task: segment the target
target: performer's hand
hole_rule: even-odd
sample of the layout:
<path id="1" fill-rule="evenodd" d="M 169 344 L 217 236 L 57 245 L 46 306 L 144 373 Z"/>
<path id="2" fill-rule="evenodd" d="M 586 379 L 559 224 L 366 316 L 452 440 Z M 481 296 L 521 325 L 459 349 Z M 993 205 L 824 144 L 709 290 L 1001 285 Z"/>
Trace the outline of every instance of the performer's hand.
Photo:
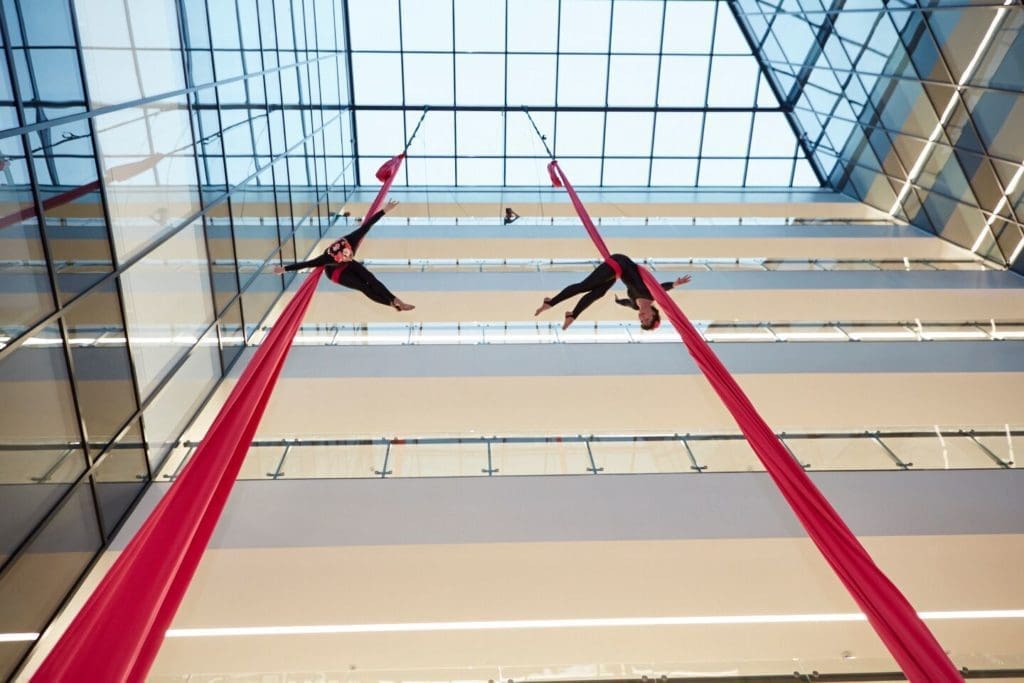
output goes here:
<path id="1" fill-rule="evenodd" d="M 383 208 L 385 214 L 389 213 L 397 207 L 399 203 L 397 200 L 389 200 Z"/>
<path id="2" fill-rule="evenodd" d="M 692 279 L 691 275 L 688 274 L 678 278 L 674 282 L 674 286 L 678 286 L 689 283 Z"/>
<path id="3" fill-rule="evenodd" d="M 285 268 L 279 265 L 275 265 L 273 268 L 273 272 L 276 274 L 283 274 L 285 271 L 286 273 Z"/>

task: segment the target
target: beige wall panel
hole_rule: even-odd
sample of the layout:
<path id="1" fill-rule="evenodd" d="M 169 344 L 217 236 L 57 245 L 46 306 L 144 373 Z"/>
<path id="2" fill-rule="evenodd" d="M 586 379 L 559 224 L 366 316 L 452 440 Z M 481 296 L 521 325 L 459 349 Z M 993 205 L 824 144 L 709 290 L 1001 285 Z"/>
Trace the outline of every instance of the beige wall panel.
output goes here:
<path id="1" fill-rule="evenodd" d="M 1024 320 L 1024 290 L 884 290 L 704 290 L 680 287 L 672 296 L 692 320 L 785 321 L 913 321 L 915 317 L 925 321 L 949 321 Z M 388 322 L 523 321 L 533 319 L 533 313 L 543 297 L 555 293 L 540 291 L 395 291 L 396 295 L 417 306 L 415 310 L 401 314 L 371 301 L 361 294 L 340 287 L 328 286 L 316 294 L 304 320 L 306 324 L 350 322 Z M 628 309 L 614 303 L 609 295 L 588 309 L 577 325 L 598 320 L 635 320 L 636 316 Z M 571 310 L 567 303 L 536 319 L 546 322 L 559 322 L 563 309 Z M 378 274 L 383 283 L 388 284 L 388 272 L 383 271 Z"/>
<path id="2" fill-rule="evenodd" d="M 915 258 L 940 258 L 971 259 L 970 255 L 962 249 L 940 239 L 878 237 L 842 238 L 762 238 L 728 237 L 728 228 L 722 228 L 723 236 L 715 238 L 687 238 L 683 232 L 679 237 L 665 238 L 644 237 L 608 239 L 610 251 L 625 253 L 637 258 L 657 257 L 670 258 L 835 258 L 838 253 L 845 259 L 886 258 L 890 259 Z M 596 258 L 596 251 L 580 228 L 580 238 L 525 239 L 509 238 L 445 238 L 415 239 L 415 228 L 410 228 L 410 237 L 406 239 L 368 239 L 359 252 L 360 258 L 392 258 L 413 259 L 436 258 Z"/>
<path id="3" fill-rule="evenodd" d="M 353 548 L 216 550 L 207 553 L 174 624 L 174 628 L 233 626 L 435 622 L 473 620 L 822 613 L 853 612 L 854 604 L 807 539 L 726 540 L 489 544 Z M 579 664 L 690 664 L 694 670 L 733 670 L 745 674 L 766 666 L 784 673 L 798 668 L 853 671 L 892 669 L 887 653 L 866 623 L 606 628 L 312 636 L 167 639 L 152 673 L 159 675 L 222 671 L 361 670 L 430 667 L 456 668 L 492 665 L 532 667 Z M 1003 609 L 1024 606 L 1015 565 L 1024 554 L 1024 540 L 1020 535 L 864 538 L 870 552 L 920 610 Z M 1010 620 L 934 623 L 935 633 L 961 664 L 977 665 L 972 653 L 1020 658 L 1022 649 Z M 840 652 L 853 651 L 858 659 L 843 663 Z"/>
<path id="4" fill-rule="evenodd" d="M 258 431 L 261 437 L 285 437 L 480 434 L 562 434 L 735 431 L 735 423 L 702 376 L 465 377 L 292 379 L 284 371 Z M 1022 373 L 935 373 L 791 374 L 740 375 L 737 379 L 767 421 L 776 430 L 794 431 L 822 429 L 860 430 L 866 428 L 1012 424 L 1020 427 L 1024 420 L 1019 394 Z M 571 354 L 571 348 L 561 345 L 555 353 Z M 344 349 L 339 349 L 339 363 L 344 363 Z"/>

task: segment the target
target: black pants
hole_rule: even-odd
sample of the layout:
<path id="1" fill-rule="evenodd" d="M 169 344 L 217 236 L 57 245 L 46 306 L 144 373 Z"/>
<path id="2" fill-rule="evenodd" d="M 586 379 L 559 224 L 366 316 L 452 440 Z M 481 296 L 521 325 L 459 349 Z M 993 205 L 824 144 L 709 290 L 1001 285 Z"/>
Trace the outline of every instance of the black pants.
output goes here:
<path id="1" fill-rule="evenodd" d="M 396 297 L 393 293 L 370 272 L 361 262 L 351 261 L 345 266 L 336 282 L 340 285 L 360 291 L 373 301 L 384 305 L 391 306 Z M 337 267 L 328 266 L 326 270 L 327 276 L 334 280 L 334 272 Z"/>
<path id="2" fill-rule="evenodd" d="M 595 270 L 582 281 L 568 286 L 549 300 L 550 305 L 554 306 L 574 296 L 584 294 L 572 311 L 573 318 L 578 318 L 581 313 L 594 302 L 604 296 L 616 281 L 616 275 L 612 268 L 606 263 L 601 263 Z"/>

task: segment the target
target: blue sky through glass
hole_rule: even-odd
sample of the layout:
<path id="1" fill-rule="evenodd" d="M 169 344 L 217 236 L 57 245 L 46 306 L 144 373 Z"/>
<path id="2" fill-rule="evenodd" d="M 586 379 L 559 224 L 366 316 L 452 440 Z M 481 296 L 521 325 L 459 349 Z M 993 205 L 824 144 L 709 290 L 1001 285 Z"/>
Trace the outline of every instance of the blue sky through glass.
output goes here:
<path id="1" fill-rule="evenodd" d="M 627 186 L 819 186 L 787 119 L 725 0 L 347 0 L 351 25 L 354 101 L 362 178 L 385 158 L 401 150 L 424 105 L 434 108 L 409 151 L 410 162 L 398 183 L 472 186 L 533 185 L 545 182 L 545 152 L 520 108 L 528 105 L 570 177 L 579 185 Z"/>

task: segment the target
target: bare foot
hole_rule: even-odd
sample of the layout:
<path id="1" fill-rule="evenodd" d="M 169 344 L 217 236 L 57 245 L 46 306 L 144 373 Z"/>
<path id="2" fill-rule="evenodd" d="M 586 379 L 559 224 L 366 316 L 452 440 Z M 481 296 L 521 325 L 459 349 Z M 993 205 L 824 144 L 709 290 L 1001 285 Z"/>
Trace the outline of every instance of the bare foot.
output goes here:
<path id="1" fill-rule="evenodd" d="M 537 308 L 535 312 L 535 316 L 536 316 L 545 311 L 551 308 L 550 299 L 545 298 L 541 307 Z"/>
<path id="2" fill-rule="evenodd" d="M 279 265 L 275 265 L 273 268 L 273 272 L 276 274 L 283 274 L 285 271 L 284 267 L 283 267 Z"/>
<path id="3" fill-rule="evenodd" d="M 399 311 L 409 311 L 415 309 L 415 306 L 404 302 L 396 298 L 392 305 Z"/>
<path id="4" fill-rule="evenodd" d="M 563 323 L 562 329 L 565 330 L 574 322 L 574 317 L 571 312 L 566 312 Z"/>

